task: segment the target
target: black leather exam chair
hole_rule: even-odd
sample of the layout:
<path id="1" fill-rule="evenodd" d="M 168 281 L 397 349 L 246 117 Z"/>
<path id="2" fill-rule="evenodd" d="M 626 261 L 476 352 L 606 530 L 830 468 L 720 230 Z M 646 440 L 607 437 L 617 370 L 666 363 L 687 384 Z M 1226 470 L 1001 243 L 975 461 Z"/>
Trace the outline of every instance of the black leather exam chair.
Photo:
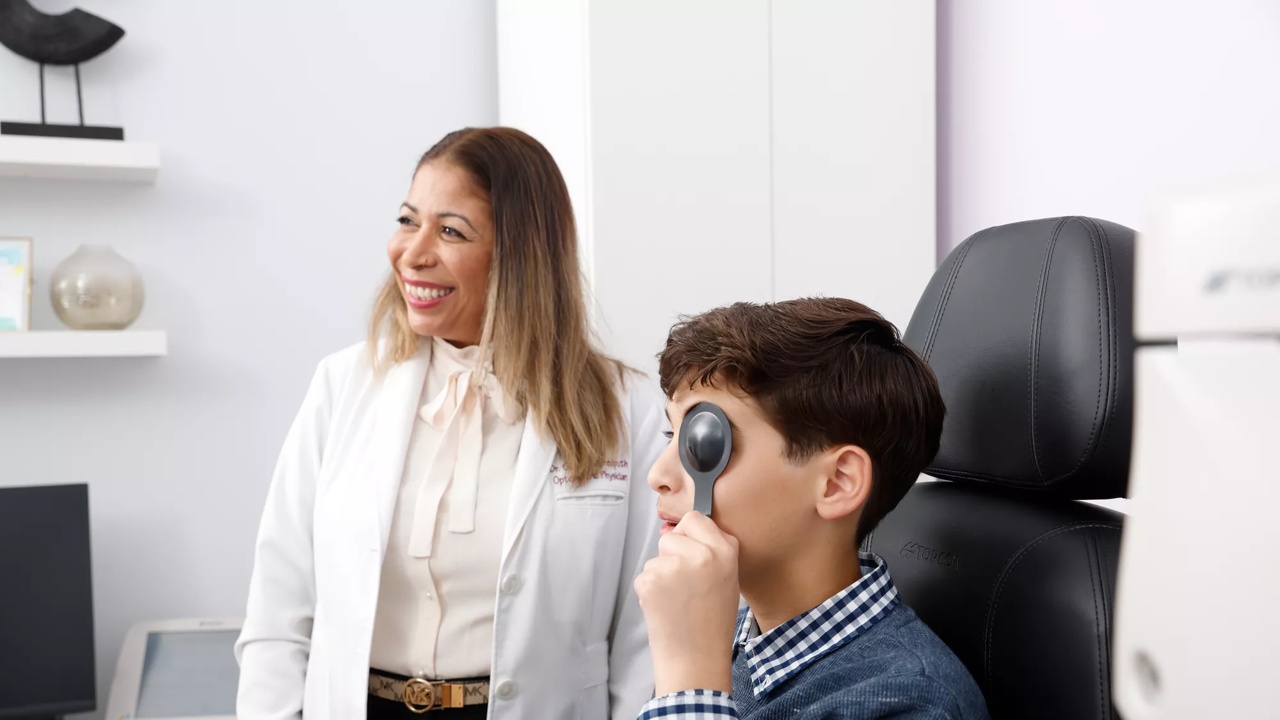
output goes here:
<path id="1" fill-rule="evenodd" d="M 940 451 L 927 473 L 940 481 L 920 481 L 866 542 L 886 559 L 902 597 L 966 664 L 984 693 L 994 720 L 1085 720 L 1117 718 L 1110 693 L 1112 608 L 1123 515 L 1079 500 L 1124 497 L 1127 485 L 1132 417 L 1132 364 L 1133 230 L 1082 216 L 1015 223 L 979 232 L 954 250 L 933 276 L 903 337 L 930 363 L 937 376 L 948 408 Z"/>

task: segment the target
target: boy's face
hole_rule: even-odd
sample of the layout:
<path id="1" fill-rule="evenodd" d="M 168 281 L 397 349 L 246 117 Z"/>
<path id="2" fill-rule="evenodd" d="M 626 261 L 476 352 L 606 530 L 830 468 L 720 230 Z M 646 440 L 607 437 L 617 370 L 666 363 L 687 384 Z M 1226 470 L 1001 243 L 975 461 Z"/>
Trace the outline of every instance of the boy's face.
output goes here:
<path id="1" fill-rule="evenodd" d="M 699 384 L 690 389 L 683 383 L 667 404 L 667 412 L 676 436 L 686 412 L 699 402 L 713 402 L 724 411 L 732 426 L 733 452 L 727 466 L 714 485 L 712 518 L 721 529 L 739 540 L 739 574 L 744 585 L 793 558 L 820 519 L 815 507 L 824 487 L 820 453 L 811 460 L 794 462 L 787 458 L 785 438 L 768 422 L 754 401 L 730 389 L 714 388 Z M 654 464 L 647 481 L 659 495 L 658 512 L 663 534 L 669 532 L 694 505 L 694 484 L 680 461 L 677 444 L 673 439 Z"/>

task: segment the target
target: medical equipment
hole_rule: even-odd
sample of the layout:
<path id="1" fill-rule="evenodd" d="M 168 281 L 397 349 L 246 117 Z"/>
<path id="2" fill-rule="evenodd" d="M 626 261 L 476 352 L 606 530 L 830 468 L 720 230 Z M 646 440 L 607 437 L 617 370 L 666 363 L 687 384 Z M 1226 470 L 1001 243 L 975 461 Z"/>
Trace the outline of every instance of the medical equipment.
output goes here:
<path id="1" fill-rule="evenodd" d="M 1275 678 L 1280 665 L 1280 564 L 1273 553 L 1280 551 L 1280 479 L 1270 455 L 1280 441 L 1280 186 L 1232 189 L 1217 194 L 1166 200 L 1158 205 L 1136 248 L 1135 334 L 1141 345 L 1136 354 L 1135 424 L 1129 512 L 1123 536 L 1118 583 L 1113 657 L 1115 702 L 1125 720 L 1185 720 L 1214 717 L 1259 718 L 1277 716 Z"/>
<path id="2" fill-rule="evenodd" d="M 139 623 L 129 630 L 120 652 L 104 720 L 234 720 L 239 674 L 233 646 L 239 634 L 241 620 L 191 619 Z"/>
<path id="3" fill-rule="evenodd" d="M 678 448 L 681 462 L 695 484 L 694 509 L 710 518 L 712 511 L 714 483 L 725 469 L 732 453 L 732 438 L 731 425 L 722 409 L 711 402 L 701 402 L 690 408 L 683 419 L 679 432 Z"/>

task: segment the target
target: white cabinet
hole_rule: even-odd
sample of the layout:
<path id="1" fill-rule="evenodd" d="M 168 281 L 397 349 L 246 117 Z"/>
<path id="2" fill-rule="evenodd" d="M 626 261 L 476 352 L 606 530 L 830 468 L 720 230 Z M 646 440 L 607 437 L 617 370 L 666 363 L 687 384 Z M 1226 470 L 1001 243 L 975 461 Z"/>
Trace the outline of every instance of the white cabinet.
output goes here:
<path id="1" fill-rule="evenodd" d="M 865 302 L 904 326 L 935 265 L 935 9 L 932 1 L 816 0 L 497 0 L 500 123 L 524 129 L 546 144 L 560 163 L 574 200 L 583 248 L 583 268 L 595 296 L 598 325 L 609 348 L 626 361 L 649 371 L 675 317 L 734 301 L 770 301 L 808 295 L 841 295 Z"/>

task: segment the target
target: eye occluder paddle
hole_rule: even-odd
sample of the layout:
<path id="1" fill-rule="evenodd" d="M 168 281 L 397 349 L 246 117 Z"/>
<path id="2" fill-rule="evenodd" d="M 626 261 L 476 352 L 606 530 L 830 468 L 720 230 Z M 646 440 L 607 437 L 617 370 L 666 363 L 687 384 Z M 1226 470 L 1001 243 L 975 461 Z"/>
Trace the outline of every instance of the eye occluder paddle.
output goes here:
<path id="1" fill-rule="evenodd" d="M 732 437 L 731 426 L 726 415 L 720 407 L 710 402 L 701 402 L 694 406 L 685 414 L 679 431 L 678 442 L 679 453 L 682 464 L 695 484 L 694 509 L 708 517 L 712 516 L 713 493 L 714 483 L 725 469 L 732 453 Z"/>

